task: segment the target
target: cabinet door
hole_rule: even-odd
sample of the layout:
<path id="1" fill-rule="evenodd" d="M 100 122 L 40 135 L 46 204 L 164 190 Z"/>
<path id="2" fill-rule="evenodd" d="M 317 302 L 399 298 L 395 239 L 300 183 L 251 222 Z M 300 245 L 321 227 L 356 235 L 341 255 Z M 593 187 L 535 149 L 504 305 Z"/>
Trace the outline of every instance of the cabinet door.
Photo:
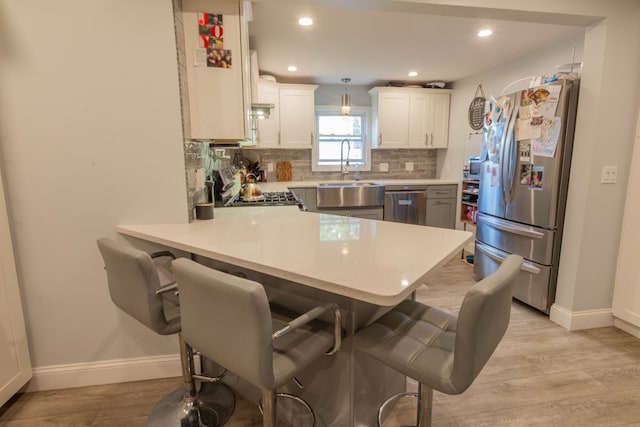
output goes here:
<path id="1" fill-rule="evenodd" d="M 281 148 L 311 148 L 313 143 L 315 124 L 315 115 L 314 94 L 317 86 L 307 85 L 280 85 L 279 99 L 280 105 L 280 144 Z"/>
<path id="2" fill-rule="evenodd" d="M 640 328 L 640 264 L 637 260 L 638 253 L 640 253 L 640 232 L 636 220 L 637 213 L 640 209 L 640 193 L 635 186 L 640 180 L 640 137 L 636 139 L 629 177 L 627 193 L 616 274 L 612 307 L 614 316 Z M 640 336 L 638 332 L 625 329 L 636 336 Z"/>
<path id="3" fill-rule="evenodd" d="M 430 95 L 423 93 L 411 93 L 410 98 L 409 134 L 408 144 L 409 148 L 429 148 L 430 138 L 430 134 L 429 123 L 432 122 L 429 115 L 432 109 L 429 104 L 431 101 Z"/>
<path id="4" fill-rule="evenodd" d="M 429 100 L 428 104 L 429 108 L 427 119 L 427 125 L 429 140 L 429 148 L 447 148 L 448 144 L 449 115 L 450 103 L 450 94 L 428 94 Z"/>
<path id="5" fill-rule="evenodd" d="M 259 148 L 276 148 L 280 146 L 279 135 L 280 137 L 280 119 L 279 96 L 279 90 L 278 83 L 262 79 L 257 82 L 257 103 L 273 104 L 275 106 L 270 111 L 269 118 L 257 119 L 257 139 L 256 143 Z"/>
<path id="6" fill-rule="evenodd" d="M 397 148 L 408 148 L 409 126 L 410 97 L 408 92 L 380 92 L 378 95 L 378 107 L 377 111 L 378 117 L 378 148 L 390 149 Z"/>
<path id="7" fill-rule="evenodd" d="M 182 69 L 180 77 L 182 91 L 187 91 L 182 97 L 183 102 L 188 109 L 183 109 L 185 133 L 186 138 L 195 139 L 243 140 L 248 136 L 248 130 L 246 98 L 251 91 L 244 73 L 244 69 L 250 59 L 241 54 L 248 50 L 242 43 L 246 38 L 240 7 L 241 3 L 235 0 L 218 1 L 213 12 L 224 14 L 224 49 L 232 51 L 232 67 L 196 66 L 195 54 L 201 50 L 201 41 L 198 24 L 199 15 L 204 11 L 210 9 L 210 5 L 204 0 L 182 0 L 182 31 L 178 35 L 178 46 L 181 51 L 179 58 L 183 58 L 184 62 L 180 64 Z"/>
<path id="8" fill-rule="evenodd" d="M 430 226 L 454 229 L 455 228 L 456 208 L 456 199 L 433 199 L 427 198 L 426 226 Z"/>
<path id="9" fill-rule="evenodd" d="M 0 242 L 0 406 L 10 399 L 32 376 L 29 352 L 16 271 L 7 212 L 5 202 L 1 170 L 0 172 L 0 232 L 3 237 Z"/>

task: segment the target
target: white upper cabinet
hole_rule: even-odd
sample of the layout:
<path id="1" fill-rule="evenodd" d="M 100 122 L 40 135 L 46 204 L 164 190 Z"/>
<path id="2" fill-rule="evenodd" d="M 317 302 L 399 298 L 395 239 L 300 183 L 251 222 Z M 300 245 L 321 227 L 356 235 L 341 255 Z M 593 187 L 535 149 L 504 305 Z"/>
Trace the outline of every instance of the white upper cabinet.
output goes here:
<path id="1" fill-rule="evenodd" d="M 448 144 L 448 130 L 449 122 L 450 90 L 383 87 L 385 88 L 374 88 L 370 91 L 374 113 L 373 124 L 374 134 L 377 138 L 374 142 L 377 148 L 384 148 L 388 149 L 397 148 L 446 148 Z"/>
<path id="2" fill-rule="evenodd" d="M 257 82 L 257 98 L 256 102 L 262 104 L 271 104 L 274 106 L 270 111 L 269 118 L 256 119 L 256 125 L 257 129 L 256 134 L 256 145 L 263 148 L 278 148 L 280 145 L 280 118 L 279 95 L 279 84 L 270 80 L 260 79 Z"/>
<path id="3" fill-rule="evenodd" d="M 450 93 L 436 94 L 428 94 L 428 108 L 425 120 L 426 122 L 426 133 L 428 137 L 428 148 L 448 148 L 448 142 L 449 119 L 450 103 Z"/>
<path id="4" fill-rule="evenodd" d="M 280 84 L 279 96 L 280 116 L 280 148 L 311 148 L 313 143 L 315 127 L 315 95 L 316 85 Z"/>
<path id="5" fill-rule="evenodd" d="M 249 56 L 247 42 L 247 26 L 243 11 L 243 3 L 236 0 L 219 0 L 214 3 L 206 0 L 183 0 L 181 9 L 176 11 L 176 31 L 179 61 L 182 108 L 185 138 L 192 139 L 247 140 L 249 128 L 248 114 L 251 92 L 249 70 Z M 223 36 L 213 45 L 214 38 L 201 35 L 200 25 L 203 21 L 205 13 L 210 14 L 222 15 L 222 25 L 214 26 L 209 22 L 202 26 L 208 28 L 217 36 Z M 209 61 L 209 55 L 213 55 L 213 46 L 223 54 L 230 54 L 226 62 Z M 203 47 L 204 43 L 208 43 L 208 47 Z"/>
<path id="6" fill-rule="evenodd" d="M 378 148 L 407 148 L 408 142 L 409 117 L 410 109 L 410 94 L 405 92 L 392 92 L 382 91 L 377 94 L 377 100 L 374 94 L 374 123 L 377 123 L 377 132 L 373 132 L 375 144 L 375 137 L 377 137 Z"/>

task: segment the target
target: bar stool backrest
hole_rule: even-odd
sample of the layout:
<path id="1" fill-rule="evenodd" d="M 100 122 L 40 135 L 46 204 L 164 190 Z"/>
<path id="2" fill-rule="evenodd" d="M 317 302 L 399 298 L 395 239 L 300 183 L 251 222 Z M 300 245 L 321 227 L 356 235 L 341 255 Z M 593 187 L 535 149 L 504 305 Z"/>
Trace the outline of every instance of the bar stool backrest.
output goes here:
<path id="1" fill-rule="evenodd" d="M 269 303 L 263 286 L 256 282 L 211 269 L 187 259 L 182 258 L 173 261 L 173 270 L 179 287 L 184 339 L 203 354 L 249 382 L 261 388 L 272 389 L 275 381 L 274 376 L 271 329 L 272 321 Z"/>
<path id="2" fill-rule="evenodd" d="M 458 315 L 453 366 L 451 378 L 452 384 L 461 391 L 466 390 L 478 375 L 492 354 L 506 332 L 510 317 L 514 280 L 520 270 L 523 260 L 520 256 L 509 255 L 496 271 L 473 286 L 467 293 L 463 301 Z"/>
<path id="3" fill-rule="evenodd" d="M 155 293 L 161 286 L 157 269 L 150 255 L 145 252 L 117 242 L 110 238 L 101 238 L 96 242 L 104 261 L 107 274 L 108 288 L 112 300 L 116 306 L 155 332 L 162 335 L 174 334 L 180 332 L 180 318 L 167 320 L 164 313 L 162 297 Z"/>

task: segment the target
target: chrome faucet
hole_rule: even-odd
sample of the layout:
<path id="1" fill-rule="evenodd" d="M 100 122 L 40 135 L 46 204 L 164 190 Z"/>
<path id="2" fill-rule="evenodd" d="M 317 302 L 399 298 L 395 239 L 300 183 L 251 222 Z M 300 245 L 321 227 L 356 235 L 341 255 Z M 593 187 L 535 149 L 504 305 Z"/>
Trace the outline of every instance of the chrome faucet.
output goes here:
<path id="1" fill-rule="evenodd" d="M 346 138 L 342 140 L 341 145 L 340 153 L 341 157 L 340 156 L 341 176 L 341 180 L 344 180 L 344 176 L 348 174 L 349 159 L 350 149 L 350 144 L 349 140 Z M 347 152 L 346 163 L 343 164 L 344 160 L 343 159 L 343 151 L 345 141 L 347 144 L 348 150 Z"/>

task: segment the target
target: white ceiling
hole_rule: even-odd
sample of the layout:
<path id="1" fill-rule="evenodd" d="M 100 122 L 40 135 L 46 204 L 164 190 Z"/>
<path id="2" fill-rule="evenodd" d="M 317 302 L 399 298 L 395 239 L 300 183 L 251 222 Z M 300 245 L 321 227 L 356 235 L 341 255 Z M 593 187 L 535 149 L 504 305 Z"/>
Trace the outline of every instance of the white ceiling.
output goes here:
<path id="1" fill-rule="evenodd" d="M 252 3 L 252 20 L 249 24 L 250 48 L 257 51 L 260 73 L 275 76 L 279 81 L 324 84 L 341 84 L 341 78 L 350 77 L 355 85 L 384 85 L 391 81 L 403 81 L 410 85 L 434 81 L 452 82 L 500 64 L 557 40 L 582 32 L 584 26 L 596 21 L 598 17 L 582 17 L 563 15 L 513 13 L 507 14 L 503 11 L 428 5 L 404 2 L 348 0 L 338 1 L 281 1 L 257 0 Z M 300 27 L 296 21 L 302 16 L 311 16 L 314 20 L 313 27 Z M 482 28 L 492 28 L 494 35 L 483 40 L 475 35 Z M 296 65 L 299 70 L 294 73 L 287 71 L 288 65 Z M 407 77 L 410 69 L 419 72 L 418 77 Z M 566 63 L 573 62 L 569 54 Z"/>

